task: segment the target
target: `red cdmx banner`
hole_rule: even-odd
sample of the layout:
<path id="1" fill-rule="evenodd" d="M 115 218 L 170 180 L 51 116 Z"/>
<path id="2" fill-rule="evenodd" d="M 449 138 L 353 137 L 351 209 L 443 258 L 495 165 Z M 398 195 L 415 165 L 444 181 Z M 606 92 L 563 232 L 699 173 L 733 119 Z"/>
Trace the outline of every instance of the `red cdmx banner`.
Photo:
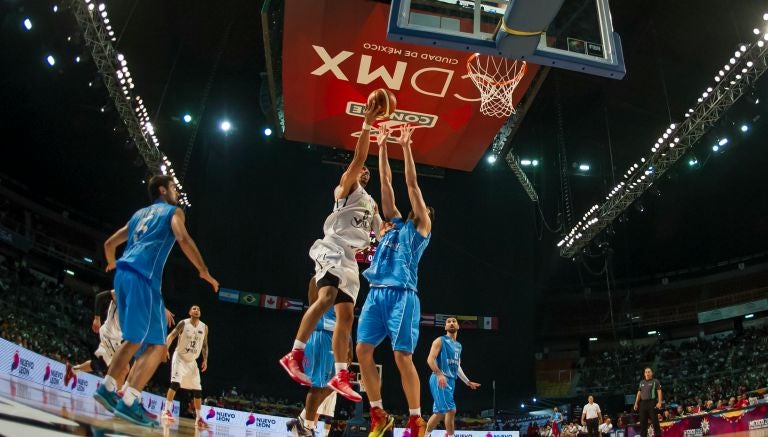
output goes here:
<path id="1" fill-rule="evenodd" d="M 466 61 L 470 53 L 388 41 L 385 36 L 390 5 L 367 0 L 285 0 L 282 70 L 285 124 L 285 137 L 291 140 L 353 149 L 363 121 L 362 112 L 369 93 L 378 88 L 388 88 L 397 95 L 397 112 L 392 118 L 424 125 L 414 133 L 413 153 L 417 162 L 441 167 L 471 171 L 482 157 L 505 120 L 480 114 L 480 93 L 467 75 Z M 523 96 L 539 66 L 528 64 L 526 75 L 514 93 L 515 104 Z M 390 147 L 390 156 L 400 159 L 402 155 L 398 148 Z M 376 146 L 372 144 L 370 153 L 377 153 Z"/>

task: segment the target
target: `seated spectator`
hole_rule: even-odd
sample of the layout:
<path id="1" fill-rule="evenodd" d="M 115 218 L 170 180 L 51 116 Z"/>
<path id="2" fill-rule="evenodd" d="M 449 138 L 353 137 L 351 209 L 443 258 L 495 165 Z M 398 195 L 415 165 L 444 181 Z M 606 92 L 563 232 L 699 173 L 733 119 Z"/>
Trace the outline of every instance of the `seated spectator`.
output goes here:
<path id="1" fill-rule="evenodd" d="M 609 417 L 605 417 L 603 423 L 598 427 L 598 431 L 599 431 L 602 437 L 609 437 L 612 430 L 613 430 L 613 426 Z"/>

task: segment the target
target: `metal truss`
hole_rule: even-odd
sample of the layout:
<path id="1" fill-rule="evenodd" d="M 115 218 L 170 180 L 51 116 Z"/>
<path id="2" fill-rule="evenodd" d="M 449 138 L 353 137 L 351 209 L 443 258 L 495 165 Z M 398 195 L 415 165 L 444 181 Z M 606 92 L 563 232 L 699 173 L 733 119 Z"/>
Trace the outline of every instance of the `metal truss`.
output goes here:
<path id="1" fill-rule="evenodd" d="M 698 106 L 688 110 L 682 123 L 670 125 L 665 131 L 651 150 L 652 154 L 649 159 L 642 158 L 640 163 L 633 164 L 632 171 L 624 174 L 624 181 L 617 185 L 602 204 L 593 206 L 567 235 L 558 244 L 561 257 L 572 257 L 577 254 L 597 235 L 619 216 L 690 149 L 720 118 L 740 97 L 750 90 L 768 68 L 768 45 L 760 35 L 757 41 L 751 44 L 742 46 L 738 53 L 717 74 L 716 83 L 707 89 L 698 100 Z"/>
<path id="2" fill-rule="evenodd" d="M 120 68 L 117 59 L 117 53 L 112 44 L 111 39 L 97 11 L 88 9 L 88 4 L 81 0 L 70 0 L 67 5 L 74 14 L 85 42 L 90 51 L 95 64 L 102 77 L 105 86 L 115 105 L 116 109 L 124 123 L 131 138 L 148 168 L 152 174 L 161 174 L 160 166 L 163 162 L 163 156 L 159 149 L 150 143 L 143 132 L 138 118 L 131 104 L 130 95 L 125 96 L 116 80 L 116 72 Z"/>

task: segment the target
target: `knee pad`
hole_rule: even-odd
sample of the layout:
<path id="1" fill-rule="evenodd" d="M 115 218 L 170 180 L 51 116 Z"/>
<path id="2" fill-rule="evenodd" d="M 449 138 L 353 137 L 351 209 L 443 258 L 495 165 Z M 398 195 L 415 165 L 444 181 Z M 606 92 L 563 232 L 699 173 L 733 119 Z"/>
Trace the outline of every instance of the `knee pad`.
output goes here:
<path id="1" fill-rule="evenodd" d="M 178 382 L 171 382 L 170 387 L 170 389 L 176 391 L 177 393 L 180 389 L 180 383 Z"/>

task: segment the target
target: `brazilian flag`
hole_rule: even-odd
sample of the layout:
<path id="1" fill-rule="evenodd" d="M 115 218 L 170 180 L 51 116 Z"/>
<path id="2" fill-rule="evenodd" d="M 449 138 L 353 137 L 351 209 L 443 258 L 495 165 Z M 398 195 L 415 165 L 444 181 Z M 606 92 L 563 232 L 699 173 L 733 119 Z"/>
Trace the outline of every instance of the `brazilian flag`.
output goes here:
<path id="1" fill-rule="evenodd" d="M 258 293 L 242 292 L 241 290 L 239 298 L 239 303 L 244 305 L 255 306 L 260 306 L 260 296 Z"/>

